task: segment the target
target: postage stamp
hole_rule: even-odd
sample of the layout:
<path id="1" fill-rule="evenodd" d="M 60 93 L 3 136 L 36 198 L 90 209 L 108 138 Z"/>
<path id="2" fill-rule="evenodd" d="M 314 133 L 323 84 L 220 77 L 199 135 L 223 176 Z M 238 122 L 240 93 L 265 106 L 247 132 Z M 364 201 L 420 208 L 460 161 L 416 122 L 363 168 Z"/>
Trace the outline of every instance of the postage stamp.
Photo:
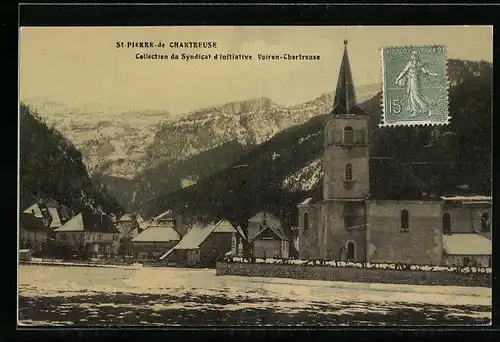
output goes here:
<path id="1" fill-rule="evenodd" d="M 382 119 L 380 126 L 419 125 L 440 125 L 447 124 L 449 119 L 448 96 L 448 80 L 446 70 L 446 47 L 442 45 L 435 46 L 407 46 L 382 48 L 382 76 L 383 80 Z"/>

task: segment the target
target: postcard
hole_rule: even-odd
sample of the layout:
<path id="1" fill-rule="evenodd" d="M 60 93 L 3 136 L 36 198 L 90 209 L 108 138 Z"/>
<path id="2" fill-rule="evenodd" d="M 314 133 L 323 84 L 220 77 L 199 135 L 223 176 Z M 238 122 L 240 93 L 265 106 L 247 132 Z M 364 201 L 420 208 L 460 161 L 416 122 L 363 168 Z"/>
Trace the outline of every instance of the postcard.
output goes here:
<path id="1" fill-rule="evenodd" d="M 223 26 L 31 27 L 20 27 L 19 58 L 18 329 L 50 326 L 79 327 L 139 327 L 388 326 L 491 326 L 492 297 L 492 111 L 493 41 L 492 26 Z"/>

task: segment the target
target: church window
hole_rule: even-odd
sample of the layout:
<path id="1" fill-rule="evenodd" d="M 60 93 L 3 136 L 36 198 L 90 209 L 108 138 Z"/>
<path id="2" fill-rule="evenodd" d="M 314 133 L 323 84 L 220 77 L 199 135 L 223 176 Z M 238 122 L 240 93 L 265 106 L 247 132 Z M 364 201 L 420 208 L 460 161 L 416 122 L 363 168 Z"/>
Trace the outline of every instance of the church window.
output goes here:
<path id="1" fill-rule="evenodd" d="M 350 181 L 352 180 L 352 165 L 349 163 L 347 163 L 345 167 L 345 180 Z"/>
<path id="2" fill-rule="evenodd" d="M 481 214 L 481 230 L 483 233 L 487 233 L 490 231 L 489 214 L 486 212 Z"/>
<path id="3" fill-rule="evenodd" d="M 408 210 L 404 209 L 401 212 L 401 230 L 409 230 L 409 214 Z"/>
<path id="4" fill-rule="evenodd" d="M 304 231 L 307 231 L 309 228 L 309 215 L 306 211 L 306 213 L 304 213 L 303 219 L 304 227 Z"/>
<path id="5" fill-rule="evenodd" d="M 344 144 L 348 145 L 352 145 L 354 143 L 353 128 L 348 126 L 344 128 Z"/>
<path id="6" fill-rule="evenodd" d="M 355 261 L 355 252 L 356 246 L 354 241 L 350 241 L 348 242 L 347 243 L 347 261 Z"/>
<path id="7" fill-rule="evenodd" d="M 451 233 L 451 215 L 447 212 L 446 211 L 443 215 L 442 220 L 443 229 L 443 233 Z"/>

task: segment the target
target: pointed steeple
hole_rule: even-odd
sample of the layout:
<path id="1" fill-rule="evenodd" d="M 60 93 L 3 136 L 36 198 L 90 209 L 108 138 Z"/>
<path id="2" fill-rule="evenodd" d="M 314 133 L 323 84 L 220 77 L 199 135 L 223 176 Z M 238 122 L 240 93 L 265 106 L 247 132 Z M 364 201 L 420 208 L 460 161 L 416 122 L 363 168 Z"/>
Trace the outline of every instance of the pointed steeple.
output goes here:
<path id="1" fill-rule="evenodd" d="M 352 75 L 349 61 L 347 49 L 347 45 L 348 41 L 344 39 L 344 52 L 340 69 L 332 114 L 334 115 L 341 114 L 364 114 L 364 112 L 357 106 L 356 97 Z"/>

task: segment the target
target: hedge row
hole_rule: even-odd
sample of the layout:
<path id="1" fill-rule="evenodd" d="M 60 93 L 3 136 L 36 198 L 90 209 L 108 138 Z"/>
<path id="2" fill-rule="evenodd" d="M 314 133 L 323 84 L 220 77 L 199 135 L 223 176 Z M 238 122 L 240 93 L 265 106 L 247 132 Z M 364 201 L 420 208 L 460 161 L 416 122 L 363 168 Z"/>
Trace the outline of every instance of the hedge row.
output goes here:
<path id="1" fill-rule="evenodd" d="M 289 259 L 281 259 L 267 258 L 269 259 L 255 258 L 227 257 L 221 260 L 222 262 L 231 263 L 244 263 L 265 264 L 288 265 L 322 266 L 329 267 L 379 269 L 405 270 L 416 271 L 452 272 L 469 273 L 491 273 L 493 269 L 485 267 L 444 266 L 424 265 L 397 263 L 382 263 L 360 262 L 349 262 L 329 260 L 311 260 Z"/>

